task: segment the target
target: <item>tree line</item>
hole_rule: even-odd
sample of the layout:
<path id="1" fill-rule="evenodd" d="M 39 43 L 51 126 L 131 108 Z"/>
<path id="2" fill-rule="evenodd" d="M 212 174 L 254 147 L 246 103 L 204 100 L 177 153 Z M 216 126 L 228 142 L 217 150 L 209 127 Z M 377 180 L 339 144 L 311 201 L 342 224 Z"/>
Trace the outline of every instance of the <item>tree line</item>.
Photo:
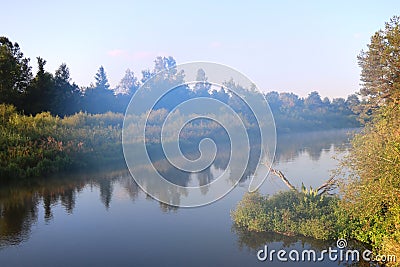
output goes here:
<path id="1" fill-rule="evenodd" d="M 124 76 L 116 87 L 111 89 L 104 66 L 100 66 L 94 77 L 94 82 L 87 86 L 79 86 L 71 80 L 69 68 L 65 63 L 61 64 L 54 74 L 45 70 L 46 60 L 37 56 L 38 72 L 33 76 L 29 58 L 24 57 L 19 45 L 10 41 L 7 37 L 0 37 L 0 103 L 11 104 L 24 113 L 34 115 L 43 111 L 48 111 L 53 115 L 64 116 L 73 114 L 82 111 L 94 114 L 110 112 L 124 113 L 131 98 L 138 88 L 151 78 L 155 74 L 168 69 L 176 65 L 174 57 L 157 57 L 154 61 L 154 68 L 141 71 L 141 78 L 137 77 L 133 71 L 127 69 Z M 322 99 L 318 92 L 314 91 L 304 98 L 292 93 L 280 93 L 273 91 L 265 94 L 274 115 L 284 129 L 289 128 L 297 124 L 304 126 L 308 123 L 314 127 L 323 126 L 328 122 L 332 124 L 330 128 L 357 126 L 356 116 L 361 103 L 357 95 L 353 94 L 345 98 L 335 98 L 331 100 L 326 97 Z M 182 87 L 177 90 L 172 91 L 154 108 L 171 110 L 178 104 L 189 99 L 202 96 L 209 96 L 217 99 L 232 106 L 237 102 L 227 90 L 214 88 L 207 81 L 206 73 L 202 70 L 198 70 L 197 80 L 202 82 L 197 83 L 194 88 Z M 173 77 L 164 77 L 153 82 L 159 83 L 184 81 L 184 73 L 175 73 Z M 232 81 L 228 81 L 225 86 L 236 86 Z"/>

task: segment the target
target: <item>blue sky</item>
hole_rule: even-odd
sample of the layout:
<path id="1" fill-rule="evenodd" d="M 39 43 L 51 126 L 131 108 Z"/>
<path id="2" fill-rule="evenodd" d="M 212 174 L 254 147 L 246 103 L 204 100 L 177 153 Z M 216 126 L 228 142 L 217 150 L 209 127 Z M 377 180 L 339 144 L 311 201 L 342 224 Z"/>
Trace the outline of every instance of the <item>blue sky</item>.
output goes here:
<path id="1" fill-rule="evenodd" d="M 31 64 L 36 71 L 36 57 L 40 56 L 47 60 L 46 70 L 53 72 L 63 61 L 69 66 L 73 81 L 82 86 L 89 85 L 100 65 L 104 66 L 112 86 L 118 83 L 128 67 L 139 76 L 142 69 L 152 68 L 154 57 L 171 55 L 180 63 L 195 61 L 211 61 L 228 65 L 244 73 L 263 90 L 289 91 L 304 96 L 315 89 L 323 96 L 335 97 L 345 96 L 359 90 L 359 72 L 356 56 L 368 43 L 371 35 L 378 30 L 394 15 L 400 15 L 400 1 L 208 1 L 71 1 L 3 1 L 0 33 L 19 43 L 24 54 L 31 59 Z"/>

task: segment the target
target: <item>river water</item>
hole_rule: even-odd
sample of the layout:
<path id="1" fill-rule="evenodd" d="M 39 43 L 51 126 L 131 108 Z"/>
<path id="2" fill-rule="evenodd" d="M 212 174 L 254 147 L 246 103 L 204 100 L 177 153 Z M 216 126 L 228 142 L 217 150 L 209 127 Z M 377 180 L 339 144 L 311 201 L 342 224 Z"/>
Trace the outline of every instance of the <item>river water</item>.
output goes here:
<path id="1" fill-rule="evenodd" d="M 272 262 L 262 262 L 257 259 L 257 251 L 267 246 L 271 249 L 298 250 L 313 249 L 318 252 L 331 246 L 335 247 L 336 242 L 322 242 L 306 238 L 290 237 L 269 233 L 247 233 L 233 227 L 230 212 L 247 191 L 249 180 L 245 179 L 225 197 L 212 204 L 197 208 L 177 208 L 162 204 L 148 196 L 136 185 L 126 169 L 116 169 L 71 174 L 49 179 L 39 179 L 29 183 L 0 185 L 0 267 L 29 266 L 98 266 L 272 266 L 347 266 L 348 263 L 326 259 L 322 262 L 281 262 L 276 259 Z M 330 170 L 336 169 L 337 159 L 345 156 L 349 143 L 349 130 L 332 131 L 279 135 L 274 167 L 282 171 L 293 184 L 298 187 L 303 183 L 307 186 L 316 187 L 330 177 Z M 265 194 L 271 194 L 288 188 L 277 177 L 269 176 L 259 190 Z M 186 179 L 188 184 L 205 184 L 219 167 L 212 166 L 205 175 L 182 177 L 176 174 L 177 179 Z"/>

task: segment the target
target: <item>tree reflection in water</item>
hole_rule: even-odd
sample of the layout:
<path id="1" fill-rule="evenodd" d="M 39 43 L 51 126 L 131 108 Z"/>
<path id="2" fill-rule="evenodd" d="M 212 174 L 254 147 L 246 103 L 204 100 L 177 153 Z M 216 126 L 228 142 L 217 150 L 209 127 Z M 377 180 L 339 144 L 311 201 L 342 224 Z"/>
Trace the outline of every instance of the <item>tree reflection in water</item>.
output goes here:
<path id="1" fill-rule="evenodd" d="M 349 147 L 349 143 L 352 135 L 360 129 L 356 128 L 354 129 L 346 129 L 331 131 L 308 132 L 292 134 L 283 134 L 277 137 L 277 145 L 275 159 L 278 162 L 285 162 L 293 160 L 303 153 L 307 153 L 313 161 L 317 161 L 319 160 L 323 151 L 329 150 L 332 148 L 339 152 L 345 151 Z"/>
<path id="2" fill-rule="evenodd" d="M 53 217 L 52 208 L 59 203 L 64 208 L 67 213 L 72 214 L 76 204 L 77 195 L 86 187 L 99 187 L 100 200 L 108 210 L 112 198 L 113 186 L 116 182 L 125 190 L 132 200 L 136 199 L 139 193 L 139 189 L 136 184 L 130 176 L 127 170 L 122 171 L 110 172 L 105 175 L 103 171 L 100 175 L 95 173 L 82 175 L 77 174 L 44 179 L 39 179 L 32 182 L 10 184 L 1 185 L 0 190 L 0 248 L 11 245 L 16 245 L 29 238 L 31 228 L 33 224 L 37 222 L 39 205 L 43 205 L 45 222 L 49 224 Z"/>
<path id="3" fill-rule="evenodd" d="M 116 186 L 120 187 L 133 202 L 137 199 L 141 191 L 130 175 L 128 170 L 124 170 L 112 171 L 102 170 L 98 172 L 64 175 L 60 177 L 37 179 L 33 181 L 0 184 L 0 249 L 12 245 L 17 245 L 30 237 L 31 227 L 38 221 L 39 207 L 43 205 L 45 223 L 50 223 L 53 218 L 52 208 L 58 205 L 62 206 L 67 214 L 73 214 L 78 196 L 85 188 L 99 188 L 99 199 L 108 210 L 113 201 L 113 191 Z M 323 150 L 334 148 L 335 150 L 346 149 L 341 145 L 349 139 L 347 135 L 348 129 L 341 132 L 334 131 L 333 133 L 325 132 L 284 135 L 278 138 L 276 157 L 277 161 L 293 160 L 304 152 L 308 153 L 312 159 L 318 160 Z M 157 170 L 175 183 L 183 186 L 206 185 L 213 181 L 220 171 L 225 169 L 229 160 L 229 149 L 222 149 L 218 153 L 213 165 L 200 173 L 193 174 L 181 171 L 171 167 L 170 163 L 162 156 L 157 158 L 154 163 Z M 291 238 L 268 234 L 244 234 L 235 230 L 239 238 L 239 246 L 256 249 L 269 240 L 276 240 L 288 245 L 303 239 L 296 237 Z M 257 164 L 251 160 L 242 178 L 242 182 L 253 174 Z M 164 212 L 176 212 L 179 208 L 160 203 L 160 209 Z M 180 192 L 174 192 L 171 197 L 180 198 L 181 194 L 186 194 L 184 189 Z M 318 248 L 322 245 L 316 241 L 306 241 L 313 246 Z M 138 166 L 145 177 L 148 166 Z M 207 194 L 207 187 L 204 187 L 203 194 Z M 229 216 L 229 210 L 226 215 Z"/>

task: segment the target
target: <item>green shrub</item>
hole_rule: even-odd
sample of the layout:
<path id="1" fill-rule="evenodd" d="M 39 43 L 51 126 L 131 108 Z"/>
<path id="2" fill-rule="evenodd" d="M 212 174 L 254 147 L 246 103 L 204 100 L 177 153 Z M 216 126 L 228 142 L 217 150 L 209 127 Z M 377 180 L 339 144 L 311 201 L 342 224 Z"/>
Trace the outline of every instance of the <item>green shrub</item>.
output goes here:
<path id="1" fill-rule="evenodd" d="M 352 143 L 352 148 L 348 156 L 343 160 L 343 164 L 350 176 L 343 181 L 343 199 L 340 206 L 349 213 L 352 219 L 350 236 L 356 239 L 369 244 L 380 254 L 385 247 L 389 254 L 391 248 L 395 253 L 399 253 L 400 249 L 400 132 L 400 106 L 393 104 L 382 108 L 360 134 L 356 135 Z"/>
<path id="2" fill-rule="evenodd" d="M 323 240 L 334 239 L 338 238 L 343 231 L 343 228 L 338 226 L 335 222 L 346 220 L 345 214 L 338 212 L 338 204 L 339 200 L 337 197 L 318 195 L 312 190 L 308 191 L 303 188 L 302 192 L 290 191 L 280 192 L 269 197 L 261 196 L 258 192 L 252 193 L 247 193 L 239 203 L 234 211 L 230 212 L 235 225 L 250 231 L 257 231 L 274 232 L 289 235 L 300 235 Z"/>

